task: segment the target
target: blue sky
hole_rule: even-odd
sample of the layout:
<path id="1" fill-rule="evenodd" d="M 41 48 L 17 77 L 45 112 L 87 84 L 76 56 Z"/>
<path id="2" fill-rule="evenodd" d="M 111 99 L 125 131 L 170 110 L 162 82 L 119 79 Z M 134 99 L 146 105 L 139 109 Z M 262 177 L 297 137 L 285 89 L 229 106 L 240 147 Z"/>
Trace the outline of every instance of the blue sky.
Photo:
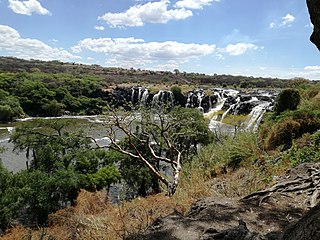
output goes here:
<path id="1" fill-rule="evenodd" d="M 211 74 L 225 74 L 255 76 L 287 78 L 301 77 L 320 80 L 320 53 L 308 39 L 312 31 L 305 0 L 153 0 L 23 0 L 0 0 L 0 56 L 12 56 L 29 59 L 54 60 L 90 64 L 97 64 L 109 67 L 135 68 L 172 71 L 177 68 L 181 71 Z"/>

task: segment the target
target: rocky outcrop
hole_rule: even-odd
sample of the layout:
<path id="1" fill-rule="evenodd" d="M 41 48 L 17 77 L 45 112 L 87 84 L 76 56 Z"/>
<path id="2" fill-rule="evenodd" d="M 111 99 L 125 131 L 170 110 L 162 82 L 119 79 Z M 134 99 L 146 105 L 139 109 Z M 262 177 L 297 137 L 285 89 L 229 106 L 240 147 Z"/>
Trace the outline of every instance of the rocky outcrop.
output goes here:
<path id="1" fill-rule="evenodd" d="M 317 206 L 313 208 L 297 223 L 285 231 L 283 238 L 283 240 L 299 240 L 303 239 L 310 240 L 319 240 L 320 238 L 320 204 L 317 205 Z"/>
<path id="2" fill-rule="evenodd" d="M 221 197 L 219 190 L 213 182 L 212 187 L 217 194 L 216 196 L 202 199 L 196 202 L 185 215 L 175 213 L 162 219 L 158 219 L 155 224 L 151 227 L 143 234 L 129 238 L 131 239 L 148 240 L 158 239 L 169 240 L 271 240 L 316 240 L 320 239 L 320 206 L 319 202 L 320 178 L 320 163 L 305 163 L 289 171 L 282 177 L 278 177 L 278 183 L 267 189 L 253 193 L 241 199 L 232 199 Z"/>
<path id="3" fill-rule="evenodd" d="M 312 34 L 310 37 L 311 42 L 313 42 L 317 47 L 320 51 L 320 5 L 319 0 L 307 0 L 307 4 L 310 16 L 311 21 L 314 27 L 314 29 Z"/>
<path id="4" fill-rule="evenodd" d="M 116 106 L 126 103 L 145 106 L 153 106 L 162 103 L 172 106 L 180 106 L 190 108 L 197 108 L 206 113 L 217 106 L 222 104 L 221 109 L 223 110 L 227 110 L 232 107 L 229 111 L 230 114 L 249 114 L 253 108 L 262 102 L 268 102 L 273 103 L 276 93 L 271 91 L 267 92 L 259 90 L 250 93 L 240 92 L 238 90 L 226 89 L 210 89 L 210 95 L 203 89 L 196 89 L 187 93 L 185 95 L 180 92 L 174 91 L 172 92 L 168 90 L 160 90 L 156 93 L 152 93 L 146 88 L 138 86 L 140 87 L 124 88 L 115 88 L 110 94 L 114 96 L 114 102 Z"/>

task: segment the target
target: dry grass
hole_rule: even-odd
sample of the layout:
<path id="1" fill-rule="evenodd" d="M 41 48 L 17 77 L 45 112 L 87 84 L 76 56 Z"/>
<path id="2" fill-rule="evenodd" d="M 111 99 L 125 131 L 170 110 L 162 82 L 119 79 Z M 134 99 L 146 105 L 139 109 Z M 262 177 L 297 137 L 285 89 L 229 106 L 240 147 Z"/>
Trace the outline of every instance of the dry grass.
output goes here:
<path id="1" fill-rule="evenodd" d="M 15 239 L 22 239 L 26 237 L 31 240 L 40 240 L 40 232 L 45 232 L 46 236 L 54 236 L 54 239 L 64 240 L 75 239 L 89 239 L 114 240 L 128 238 L 132 235 L 145 231 L 156 219 L 164 217 L 175 211 L 182 213 L 189 209 L 191 205 L 195 200 L 212 194 L 209 186 L 205 183 L 206 179 L 199 173 L 194 172 L 190 173 L 182 173 L 182 177 L 181 183 L 174 197 L 170 198 L 163 194 L 159 194 L 143 198 L 139 198 L 116 205 L 112 204 L 108 201 L 107 192 L 103 191 L 93 193 L 82 190 L 77 199 L 77 205 L 74 207 L 70 207 L 59 211 L 49 216 L 49 227 L 43 229 L 33 230 L 31 234 L 29 229 L 23 228 L 18 226 L 10 230 L 3 238 L 4 240 Z"/>
<path id="2" fill-rule="evenodd" d="M 125 88 L 129 88 L 134 87 L 140 85 L 144 86 L 144 87 L 149 89 L 151 93 L 156 93 L 160 90 L 169 90 L 174 86 L 179 86 L 179 87 L 184 94 L 185 94 L 199 87 L 207 89 L 207 93 L 208 95 L 212 95 L 212 91 L 208 89 L 213 86 L 209 85 L 202 85 L 200 86 L 196 84 L 183 84 L 181 83 L 177 84 L 173 82 L 160 83 L 151 83 L 145 82 L 140 84 L 138 83 L 127 83 L 111 84 L 108 88 L 104 88 L 105 91 L 111 91 L 117 87 Z"/>

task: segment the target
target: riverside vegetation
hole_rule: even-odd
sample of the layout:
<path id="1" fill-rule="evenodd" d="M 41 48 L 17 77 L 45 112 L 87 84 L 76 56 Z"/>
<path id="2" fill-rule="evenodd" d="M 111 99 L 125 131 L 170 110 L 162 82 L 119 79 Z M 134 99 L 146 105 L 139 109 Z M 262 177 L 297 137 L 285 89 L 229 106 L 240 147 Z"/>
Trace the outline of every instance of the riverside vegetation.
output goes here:
<path id="1" fill-rule="evenodd" d="M 3 239 L 127 239 L 146 230 L 157 219 L 176 211 L 183 214 L 194 201 L 206 196 L 215 196 L 215 192 L 209 183 L 214 179 L 225 179 L 223 194 L 228 197 L 243 196 L 263 189 L 274 182 L 274 176 L 280 176 L 287 170 L 304 162 L 316 162 L 320 160 L 320 84 L 303 80 L 291 80 L 287 84 L 295 87 L 282 90 L 276 100 L 274 111 L 266 114 L 264 120 L 257 133 L 243 131 L 237 120 L 237 132 L 233 135 L 216 135 L 210 132 L 206 121 L 197 110 L 176 108 L 166 113 L 168 117 L 156 122 L 141 121 L 148 118 L 137 118 L 139 124 L 120 126 L 118 122 L 117 127 L 123 130 L 126 137 L 119 143 L 114 137 L 111 146 L 116 150 L 106 149 L 92 143 L 92 138 L 81 131 L 71 131 L 66 128 L 70 122 L 66 120 L 41 121 L 30 124 L 22 124 L 17 127 L 11 138 L 17 149 L 25 149 L 31 161 L 27 169 L 17 173 L 11 173 L 1 166 L 0 171 L 0 227 L 4 233 Z M 2 120 L 10 120 L 21 116 L 24 112 L 30 115 L 60 115 L 61 111 L 70 110 L 76 113 L 93 114 L 102 112 L 105 104 L 100 97 L 92 98 L 101 88 L 99 77 L 85 77 L 75 80 L 70 76 L 38 73 L 27 74 L 3 73 L 0 77 L 2 86 L 1 100 Z M 120 181 L 128 185 L 134 192 L 135 198 L 116 204 L 111 204 L 108 199 L 108 190 L 111 185 Z M 173 166 L 173 173 L 177 168 L 181 162 L 180 176 L 171 197 L 167 197 L 170 184 L 160 180 L 161 168 Z M 115 116 L 105 123 L 106 134 L 111 139 L 117 133 L 111 125 L 133 113 L 122 110 L 109 109 Z M 153 160 L 150 166 L 140 158 Z M 141 116 L 151 114 L 146 110 L 142 110 Z M 200 150 L 195 147 L 199 144 L 203 145 Z M 170 165 L 160 164 L 160 159 Z M 170 161 L 180 155 L 179 160 Z M 151 167 L 157 170 L 158 175 L 153 171 Z M 158 144 L 153 145 L 151 138 Z M 239 122 L 244 119 L 240 115 Z M 50 84 L 56 85 L 49 89 Z M 247 174 L 240 174 L 245 170 Z M 171 176 L 164 176 L 165 180 Z"/>

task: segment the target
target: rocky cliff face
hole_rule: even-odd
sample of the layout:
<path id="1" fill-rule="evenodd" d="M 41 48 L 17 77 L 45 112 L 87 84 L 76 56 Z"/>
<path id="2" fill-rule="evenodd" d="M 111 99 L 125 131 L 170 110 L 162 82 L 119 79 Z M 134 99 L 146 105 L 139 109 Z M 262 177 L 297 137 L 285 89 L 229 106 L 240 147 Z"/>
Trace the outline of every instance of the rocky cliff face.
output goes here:
<path id="1" fill-rule="evenodd" d="M 319 0 L 307 0 L 307 4 L 310 16 L 311 21 L 314 26 L 314 29 L 312 34 L 310 37 L 311 42 L 313 42 L 317 47 L 320 51 L 320 4 Z"/>

